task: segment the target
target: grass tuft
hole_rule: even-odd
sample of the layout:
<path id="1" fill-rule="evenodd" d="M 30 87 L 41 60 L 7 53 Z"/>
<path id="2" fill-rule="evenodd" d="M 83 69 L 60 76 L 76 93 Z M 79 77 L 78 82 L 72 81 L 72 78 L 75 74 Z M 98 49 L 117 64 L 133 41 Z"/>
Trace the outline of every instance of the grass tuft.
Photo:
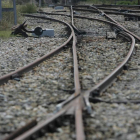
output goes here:
<path id="1" fill-rule="evenodd" d="M 37 7 L 33 4 L 27 3 L 29 4 L 24 5 L 20 7 L 20 12 L 23 13 L 33 13 L 37 12 Z"/>
<path id="2" fill-rule="evenodd" d="M 2 12 L 2 20 L 0 22 L 0 31 L 4 31 L 12 29 L 11 28 L 14 24 L 14 13 L 12 12 Z M 12 4 L 11 0 L 7 1 L 9 0 L 6 0 L 2 1 L 2 8 L 12 8 L 13 6 L 13 2 Z M 21 14 L 20 14 L 18 6 L 17 7 L 17 22 L 20 23 L 21 21 Z"/>
<path id="3" fill-rule="evenodd" d="M 5 39 L 11 37 L 12 37 L 11 32 L 11 30 L 6 30 L 8 31 L 0 31 L 0 38 L 4 38 Z"/>
<path id="4" fill-rule="evenodd" d="M 123 1 L 119 1 L 115 4 L 120 5 L 137 5 L 138 3 L 138 1 L 137 0 L 129 1 L 125 1 L 121 0 Z"/>

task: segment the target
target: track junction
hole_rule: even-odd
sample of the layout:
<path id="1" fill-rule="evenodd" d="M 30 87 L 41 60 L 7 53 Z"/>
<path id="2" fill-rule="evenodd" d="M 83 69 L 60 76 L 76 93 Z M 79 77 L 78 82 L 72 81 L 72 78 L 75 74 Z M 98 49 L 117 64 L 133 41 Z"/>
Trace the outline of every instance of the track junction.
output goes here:
<path id="1" fill-rule="evenodd" d="M 140 39 L 138 29 L 134 30 L 134 33 L 128 30 L 131 24 L 139 24 L 132 21 L 123 22 L 122 16 L 136 17 L 139 21 L 139 15 L 119 12 L 114 12 L 113 7 L 109 13 L 103 5 L 103 8 L 87 5 L 80 5 L 78 6 L 65 6 L 66 12 L 53 12 L 44 11 L 33 15 L 25 14 L 25 18 L 30 21 L 29 24 L 36 24 L 36 22 L 41 25 L 60 26 L 61 30 L 58 31 L 55 37 L 57 39 L 53 45 L 51 38 L 47 45 L 50 43 L 51 51 L 44 47 L 46 52 L 40 48 L 38 49 L 44 54 L 37 53 L 35 58 L 31 60 L 25 59 L 27 65 L 21 64 L 21 66 L 15 65 L 13 72 L 5 74 L 8 71 L 1 72 L 0 83 L 1 85 L 0 90 L 3 96 L 2 101 L 2 107 L 4 111 L 7 102 L 10 101 L 10 103 L 7 107 L 14 106 L 10 110 L 20 111 L 20 109 L 26 110 L 27 114 L 23 117 L 24 114 L 16 114 L 14 119 L 9 114 L 9 120 L 13 119 L 11 126 L 14 127 L 10 130 L 8 130 L 7 125 L 9 122 L 3 124 L 0 133 L 4 140 L 10 140 L 43 139 L 75 139 L 79 140 L 92 139 L 124 139 L 139 138 L 139 127 L 134 120 L 127 126 L 125 124 L 131 118 L 123 119 L 123 114 L 121 114 L 120 120 L 121 123 L 113 122 L 113 116 L 117 114 L 115 111 L 111 111 L 113 115 L 108 111 L 115 109 L 120 112 L 124 109 L 128 108 L 131 112 L 130 106 L 138 108 L 139 107 L 134 105 L 140 104 L 138 88 L 136 82 L 132 87 L 137 90 L 134 91 L 135 96 L 132 96 L 132 92 L 130 84 L 138 75 L 139 54 L 138 53 L 140 48 L 139 41 Z M 31 121 L 22 127 L 15 126 L 16 117 L 19 117 L 19 122 L 27 120 L 30 114 L 30 110 L 36 111 L 41 110 L 36 116 L 31 114 Z M 113 39 L 107 39 L 107 32 L 114 32 L 117 37 Z M 29 49 L 29 47 L 27 48 L 30 53 L 29 57 L 33 56 L 36 51 L 33 47 Z M 25 103 L 18 98 L 19 94 L 23 95 L 23 99 L 28 99 Z M 63 131 L 59 136 L 54 134 Z M 135 124 L 134 128 L 135 132 L 130 128 Z M 16 100 L 17 102 L 12 104 L 12 100 Z M 64 133 L 69 134 L 63 138 Z M 131 12 L 139 12 L 139 10 L 135 11 L 131 10 Z M 65 36 L 59 33 L 65 32 Z M 133 135 L 127 135 L 127 133 L 133 133 Z M 8 114 L 3 113 L 3 117 Z M 64 130 L 59 129 L 63 126 Z M 13 85 L 15 86 L 15 90 L 13 90 Z M 140 116 L 137 115 L 137 121 Z M 66 133 L 65 131 L 66 127 L 68 127 Z M 112 17 L 116 17 L 115 21 Z M 126 110 L 126 114 L 130 114 Z M 47 115 L 51 112 L 51 116 Z M 124 126 L 121 126 L 122 121 Z M 47 114 L 45 108 L 47 108 Z M 137 111 L 133 112 L 137 114 Z M 30 98 L 32 95 L 33 99 Z M 33 108 L 34 105 L 36 109 Z"/>

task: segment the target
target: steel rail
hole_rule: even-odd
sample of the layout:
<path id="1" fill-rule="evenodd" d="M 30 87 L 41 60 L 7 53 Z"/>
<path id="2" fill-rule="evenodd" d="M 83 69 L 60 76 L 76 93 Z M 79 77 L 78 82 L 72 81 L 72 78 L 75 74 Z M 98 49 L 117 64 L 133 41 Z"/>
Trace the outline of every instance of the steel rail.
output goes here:
<path id="1" fill-rule="evenodd" d="M 120 73 L 124 68 L 125 64 L 127 63 L 131 56 L 134 49 L 135 41 L 134 37 L 132 35 L 134 34 L 132 33 L 129 30 L 129 33 L 125 33 L 120 32 L 120 34 L 127 35 L 130 39 L 131 37 L 132 42 L 130 50 L 124 61 L 113 71 L 112 71 L 110 75 L 109 75 L 94 87 L 90 90 L 84 93 L 86 94 L 83 95 L 87 95 L 84 97 L 88 98 L 90 92 L 92 94 L 98 94 L 99 96 L 100 92 L 101 92 L 107 88 L 115 79 L 116 76 L 120 74 Z M 124 29 L 127 32 L 128 32 L 125 28 L 123 28 L 124 27 L 119 25 L 121 24 L 117 24 L 115 21 L 115 24 L 111 22 L 108 22 L 104 21 L 104 22 L 115 25 L 116 26 L 118 26 Z M 89 19 L 93 20 L 97 20 L 97 19 L 84 17 L 78 16 L 75 17 Z M 92 7 L 94 8 L 100 12 L 101 11 L 96 8 L 97 7 Z M 136 36 L 135 36 L 138 40 L 140 38 Z M 98 21 L 102 21 L 103 23 L 103 20 L 99 20 L 99 18 Z M 130 32 L 131 34 L 129 34 Z"/>
<path id="2" fill-rule="evenodd" d="M 83 103 L 82 102 L 83 98 L 84 97 L 80 96 L 77 101 L 76 104 L 75 115 L 76 129 L 76 140 L 85 140 L 84 126 L 83 123 L 83 114 L 82 116 L 83 104 L 82 106 Z"/>
<path id="3" fill-rule="evenodd" d="M 19 137 L 14 138 L 14 139 L 15 140 L 31 140 L 43 135 L 48 131 L 53 128 L 54 130 L 55 124 L 57 127 L 57 123 L 60 124 L 62 124 L 64 116 L 69 110 L 73 110 L 71 112 L 77 113 L 76 115 L 80 114 L 81 112 L 81 110 L 78 105 L 79 105 L 79 98 L 81 98 L 81 96 L 77 96 L 77 98 L 75 98 L 70 102 L 63 107 L 60 111 L 55 113 L 52 117 L 46 120 L 39 123 L 35 126 L 26 132 L 21 135 L 17 136 Z M 78 117 L 77 118 L 79 122 L 76 124 L 80 125 L 81 123 L 80 118 L 79 118 L 81 115 Z M 81 134 L 76 136 L 79 138 L 82 134 L 81 131 L 77 133 L 79 134 Z M 13 139 L 9 138 L 10 139 L 5 139 L 8 140 L 13 140 Z M 79 140 L 83 140 L 85 139 L 77 139 Z M 78 129 L 78 132 L 80 129 L 82 128 Z M 82 136 L 83 138 L 85 137 L 83 136 Z M 79 111 L 76 111 L 77 110 Z"/>
<path id="4" fill-rule="evenodd" d="M 122 31 L 126 31 L 127 32 L 133 36 L 138 40 L 140 40 L 140 37 L 131 32 L 125 28 L 121 25 L 116 23 L 116 22 L 117 21 L 113 22 L 108 21 L 95 18 L 91 18 L 83 16 L 74 15 L 74 18 L 80 18 L 84 19 L 95 20 L 109 24 L 116 26 L 118 26 Z M 41 12 L 39 12 L 43 14 L 47 14 L 51 15 L 51 13 Z M 92 11 L 87 9 L 88 10 L 84 9 L 78 9 L 80 10 L 89 11 L 93 12 Z M 66 14 L 61 15 L 63 14 L 58 14 L 56 15 L 68 16 L 70 15 L 64 15 Z M 98 11 L 94 11 L 98 13 L 100 10 Z M 73 9 L 75 9 L 74 7 Z M 54 15 L 53 13 L 52 15 Z M 114 21 L 114 20 L 113 19 L 113 21 Z"/>
<path id="5" fill-rule="evenodd" d="M 135 45 L 135 40 L 133 36 L 127 33 L 126 34 L 131 38 L 132 42 L 130 49 L 127 55 L 121 64 L 115 69 L 104 79 L 94 87 L 89 90 L 88 93 L 89 93 L 93 94 L 93 97 L 95 93 L 96 95 L 96 93 L 99 94 L 105 90 L 108 86 L 110 86 L 111 83 L 116 80 L 116 78 L 124 68 L 125 65 L 129 60 L 133 52 Z M 87 93 L 86 97 L 88 95 Z"/>
<path id="6" fill-rule="evenodd" d="M 121 10 L 130 12 L 131 13 L 138 12 L 139 14 L 140 10 L 132 10 L 126 9 L 114 8 L 108 8 L 110 9 L 106 8 L 100 7 L 97 9 L 103 10 L 107 10 L 108 11 L 109 10 L 121 12 Z M 123 13 L 123 12 L 122 11 L 122 13 Z"/>
<path id="7" fill-rule="evenodd" d="M 1 85 L 11 79 L 13 79 L 11 78 L 17 75 L 20 76 L 24 73 L 29 71 L 34 67 L 38 65 L 42 62 L 49 58 L 55 54 L 59 52 L 69 43 L 72 38 L 72 32 L 69 37 L 62 45 L 57 48 L 53 50 L 49 53 L 43 56 L 31 63 L 15 71 L 5 75 L 1 77 L 0 78 L 0 85 Z M 27 15 L 28 14 L 24 15 L 27 16 L 31 17 L 44 19 L 48 20 L 52 20 L 63 23 L 64 24 L 72 30 L 72 27 L 67 23 L 66 22 L 55 19 L 42 16 L 39 16 Z"/>
<path id="8" fill-rule="evenodd" d="M 139 8 L 140 6 L 140 5 L 113 5 L 115 4 L 109 5 L 103 4 L 101 5 L 93 4 L 94 6 L 99 7 L 130 7 Z"/>
<path id="9" fill-rule="evenodd" d="M 83 107 L 83 99 L 81 91 L 80 83 L 79 78 L 78 64 L 77 53 L 76 48 L 76 44 L 75 40 L 77 40 L 75 34 L 73 36 L 73 51 L 74 67 L 74 71 L 75 69 L 74 74 L 76 76 L 73 76 L 78 78 L 75 79 L 75 83 L 77 83 L 77 90 L 74 91 L 76 92 L 75 95 L 76 97 L 79 93 L 80 95 L 80 96 L 76 103 L 75 108 L 75 120 L 76 124 L 75 122 L 76 128 L 76 140 L 85 140 L 85 136 L 83 122 L 82 115 L 83 117 L 82 113 Z M 73 14 L 73 10 L 72 5 L 70 10 L 71 12 L 71 20 L 73 28 L 78 32 L 80 31 L 75 27 L 74 23 Z M 76 89 L 76 84 L 75 87 Z"/>
<path id="10" fill-rule="evenodd" d="M 120 73 L 122 69 L 119 69 L 116 73 L 112 73 L 113 76 L 109 75 L 111 76 L 107 78 L 109 79 L 104 79 L 103 83 L 101 84 L 100 82 L 98 85 L 100 87 L 97 87 L 101 90 L 102 89 L 102 90 L 106 88 L 108 87 L 106 86 L 108 86 L 114 81 L 116 76 L 119 74 L 120 74 Z M 132 35 L 131 37 L 128 33 L 127 36 L 129 36 L 132 40 L 132 44 L 131 48 L 134 48 L 135 40 L 136 39 L 132 38 Z M 81 113 L 80 115 L 81 112 L 79 112 L 79 115 L 81 116 Z M 130 49 L 131 52 L 133 49 Z M 131 56 L 132 52 L 131 54 L 128 56 Z M 88 95 L 87 92 L 86 95 Z M 80 117 L 78 117 L 80 118 L 82 118 Z M 115 25 L 116 25 L 116 24 L 115 23 Z M 116 67 L 116 69 L 117 69 L 117 68 Z M 102 84 L 102 87 L 101 86 Z M 95 89 L 96 89 L 96 88 L 95 87 Z M 90 92 L 91 94 L 91 91 Z M 79 98 L 80 98 L 80 97 L 79 96 Z M 78 113 L 78 112 L 77 111 L 77 113 Z M 80 119 L 80 120 L 81 120 L 82 119 Z M 80 122 L 79 121 L 79 123 L 80 123 Z M 82 126 L 81 125 L 81 127 L 82 127 Z M 77 130 L 77 129 L 76 128 L 76 130 Z"/>
<path id="11" fill-rule="evenodd" d="M 73 7 L 71 5 L 70 9 L 71 13 L 71 18 L 72 26 L 76 31 L 76 32 L 80 33 L 80 32 L 77 28 L 77 26 L 76 28 L 74 24 L 74 20 L 73 16 L 74 18 L 73 11 Z"/>
<path id="12" fill-rule="evenodd" d="M 12 133 L 7 137 L 2 140 L 9 140 L 9 138 L 12 140 L 14 139 L 25 132 L 26 131 L 30 130 L 32 128 L 37 125 L 37 120 L 34 120 L 30 122 L 21 128 L 18 129 Z"/>
<path id="13" fill-rule="evenodd" d="M 88 98 L 91 93 L 92 95 L 93 96 L 100 95 L 100 93 L 106 89 L 115 79 L 116 76 L 120 74 L 119 73 L 123 70 L 126 63 L 127 63 L 131 56 L 134 49 L 135 41 L 134 37 L 138 39 L 139 41 L 140 39 L 140 38 L 126 29 L 121 25 L 114 20 L 112 18 L 112 20 L 115 24 L 116 25 L 122 28 L 124 28 L 122 29 L 127 32 L 125 34 L 128 36 L 131 38 L 132 42 L 130 50 L 124 61 L 113 71 L 104 79 L 94 87 L 87 91 L 86 91 L 84 95 L 85 95 L 85 98 Z M 101 11 L 96 8 L 97 7 L 92 7 L 94 8 L 100 12 Z M 80 18 L 84 18 L 85 17 L 76 16 L 76 17 Z M 86 19 L 91 19 L 96 20 L 92 18 L 87 18 L 86 16 Z M 120 32 L 122 33 L 120 34 L 124 34 L 125 33 Z M 97 21 L 101 21 L 103 20 L 99 20 Z"/>
<path id="14" fill-rule="evenodd" d="M 133 36 L 140 41 L 140 37 L 131 32 L 124 27 L 119 23 L 105 13 L 94 6 L 89 6 L 97 10 L 101 13 L 106 17 L 116 24 L 120 27 L 125 31 L 131 35 Z"/>
<path id="15" fill-rule="evenodd" d="M 34 127 L 29 130 L 21 135 L 17 136 L 19 137 L 14 138 L 14 139 L 15 140 L 25 140 L 29 139 L 27 140 L 33 139 L 37 137 L 39 137 L 37 136 L 42 134 L 40 133 L 45 133 L 47 130 L 48 128 L 48 130 L 51 129 L 51 126 L 49 126 L 50 122 L 54 122 L 55 124 L 54 120 L 56 120 L 62 116 L 64 113 L 65 115 L 65 109 L 64 109 L 60 111 L 48 119 L 44 121 L 42 121 L 42 122 L 38 124 Z M 13 140 L 13 139 L 7 139 L 8 140 Z M 61 121 L 60 119 L 59 121 Z"/>
<path id="16" fill-rule="evenodd" d="M 43 130 L 45 126 L 46 128 L 50 123 L 51 122 L 55 120 L 57 118 L 63 115 L 64 113 L 65 115 L 66 110 L 64 109 L 60 111 L 54 115 L 51 119 L 47 121 L 37 125 L 33 128 L 19 136 L 20 137 L 15 138 L 15 140 L 22 140 L 31 138 L 35 135 L 37 134 L 35 133 L 39 133 L 42 128 Z M 74 32 L 71 26 L 70 27 L 72 32 L 73 42 L 72 47 L 73 45 L 73 55 L 74 71 L 74 75 L 75 91 L 74 96 L 77 98 L 81 91 L 80 85 L 79 78 L 78 64 L 77 60 L 76 45 L 76 41 L 77 43 L 76 38 Z M 81 127 L 82 125 L 83 127 L 82 116 L 82 109 L 81 104 L 79 104 L 80 101 L 81 103 L 81 100 L 78 100 L 78 104 L 77 105 L 77 101 L 76 100 L 75 107 L 75 116 L 76 120 L 79 120 L 77 121 L 76 122 L 76 126 L 77 140 L 85 140 L 84 139 L 85 135 L 84 134 L 83 128 L 82 126 L 82 130 Z M 25 16 L 35 17 L 37 16 L 33 16 L 27 15 Z M 10 137 L 5 140 L 9 140 L 11 139 Z M 79 115 L 81 116 L 79 119 Z M 38 18 L 40 18 L 39 16 Z M 82 135 L 82 139 L 81 138 Z M 77 107 L 78 106 L 78 109 Z"/>
<path id="17" fill-rule="evenodd" d="M 106 23 L 112 25 L 119 27 L 121 30 L 121 27 L 120 27 L 116 24 L 113 22 L 108 21 L 100 19 L 95 18 L 91 18 L 83 16 L 74 15 L 74 18 L 79 18 L 93 20 L 97 20 L 97 21 Z M 44 12 L 38 12 L 44 14 L 48 15 L 46 14 L 53 15 L 59 15 L 71 17 L 69 15 L 61 14 L 55 13 L 57 14 Z"/>
<path id="18" fill-rule="evenodd" d="M 42 131 L 48 127 L 51 122 L 53 122 L 66 113 L 68 109 L 72 108 L 74 105 L 74 109 L 76 106 L 75 112 L 75 116 L 79 116 L 80 114 L 80 118 L 76 117 L 75 118 L 78 126 L 81 128 L 81 126 L 78 125 L 81 124 L 82 124 L 82 117 L 81 119 L 82 113 L 82 108 L 81 110 L 82 105 L 82 96 L 79 96 L 79 93 L 77 96 L 73 96 L 75 97 L 73 101 L 72 99 L 71 102 L 70 102 L 65 106 L 51 118 L 50 119 L 45 121 L 45 122 L 40 123 L 36 126 L 15 139 L 16 140 L 23 140 L 29 138 L 33 138 L 34 133 L 36 136 L 38 132 L 38 135 L 41 130 L 42 130 Z M 92 90 L 89 90 L 84 93 L 84 97 L 87 98 L 88 98 L 90 93 L 97 90 L 98 88 L 96 87 L 102 87 L 106 88 L 105 87 L 101 85 L 104 85 L 104 82 L 109 82 L 109 83 L 113 82 L 112 77 L 113 77 L 113 79 L 116 77 L 115 73 L 114 72 L 112 73 L 107 77 L 109 78 L 104 78 L 108 80 L 103 80 L 102 84 L 100 83 L 94 87 L 93 86 Z M 128 36 L 132 39 L 132 43 L 131 48 L 128 55 L 127 54 L 127 58 L 128 60 L 124 62 L 127 62 L 132 54 L 132 52 L 134 48 L 135 39 L 130 35 L 128 33 L 127 36 Z M 83 133 L 83 126 L 79 133 L 78 131 L 77 134 L 78 134 L 80 134 L 82 129 L 82 133 Z M 77 139 L 80 140 L 81 140 L 81 137 L 78 135 L 77 135 Z M 117 69 L 117 68 L 113 71 L 120 72 L 119 70 L 117 71 L 116 71 Z M 73 45 L 77 43 L 76 42 L 74 43 L 73 41 Z M 105 22 L 107 23 L 111 23 L 112 22 Z M 117 25 L 113 23 L 111 24 L 116 25 L 117 27 Z M 80 106 L 77 105 L 81 104 Z M 114 74 L 115 76 L 112 76 Z M 79 131 L 79 130 L 80 129 L 76 130 Z M 78 123 L 77 120 L 79 121 Z M 96 20 L 95 18 L 94 20 Z"/>
<path id="19" fill-rule="evenodd" d="M 16 73 L 20 74 L 31 69 L 29 68 L 33 68 L 32 67 L 37 65 L 41 62 L 47 59 L 48 58 L 49 58 L 54 54 L 59 51 L 71 40 L 74 35 L 74 32 L 71 26 L 67 23 L 56 19 L 49 18 L 42 16 L 44 17 L 39 16 L 29 15 L 26 14 L 25 16 L 37 18 L 46 19 L 57 21 L 61 22 L 68 26 L 71 30 L 71 34 L 67 41 L 62 45 L 56 49 L 55 49 L 48 54 L 44 56 L 39 59 L 38 59 L 34 62 L 14 72 L 2 77 L 0 80 L 2 80 L 2 83 L 4 78 L 5 81 L 8 80 L 7 78 L 11 77 L 14 74 L 18 74 Z M 40 132 L 40 130 L 44 130 L 46 128 L 44 127 L 49 127 L 50 122 L 52 122 L 57 118 L 61 116 L 65 113 L 65 110 L 61 110 L 63 111 L 59 111 L 58 113 L 48 120 L 42 123 L 38 124 L 34 127 L 28 131 L 23 128 L 22 128 L 18 130 L 17 131 L 17 132 L 21 131 L 23 132 L 15 135 L 14 134 L 15 132 L 10 135 L 6 138 L 3 140 L 11 140 L 15 139 L 20 140 L 31 138 L 32 138 L 32 136 L 36 133 Z M 79 87 L 78 81 L 77 78 L 77 74 L 78 74 L 76 70 L 75 71 L 76 74 L 75 79 L 76 91 L 78 92 L 80 88 Z M 73 44 L 76 44 L 76 41 L 73 41 Z M 26 128 L 29 127 L 28 123 L 26 127 Z M 6 76 L 6 80 L 5 79 Z"/>
<path id="20" fill-rule="evenodd" d="M 136 39 L 140 41 L 140 37 L 131 32 L 120 24 L 120 23 L 117 22 L 106 14 L 102 11 L 96 8 L 97 7 L 89 6 L 96 9 L 97 11 L 98 12 L 103 14 L 101 15 L 104 15 L 113 22 L 121 28 L 121 30 L 125 31 L 136 38 Z M 83 18 L 92 20 L 96 20 L 105 22 L 105 21 L 103 20 L 98 19 L 94 18 L 90 18 L 82 16 L 74 16 L 78 18 Z M 91 11 L 92 10 L 80 9 L 79 10 L 87 11 Z M 107 22 L 105 23 L 109 23 L 110 22 Z M 112 24 L 113 25 L 111 22 L 110 23 Z M 95 10 L 95 12 L 96 12 L 96 11 Z"/>
<path id="21" fill-rule="evenodd" d="M 77 18 L 82 18 L 82 19 L 86 18 L 84 19 L 95 20 L 99 21 L 109 24 L 120 27 L 121 28 L 123 28 L 118 25 L 112 22 L 106 21 L 99 19 L 94 18 L 90 18 L 82 16 L 74 16 Z M 140 38 L 136 36 L 137 40 L 138 39 Z M 124 28 L 124 30 L 125 30 L 125 29 Z"/>
<path id="22" fill-rule="evenodd" d="M 35 126 L 21 135 L 17 136 L 19 137 L 14 138 L 14 140 L 30 140 L 34 139 L 45 134 L 46 132 L 55 127 L 55 124 L 57 127 L 57 123 L 60 124 L 62 124 L 63 120 L 62 120 L 67 113 L 67 111 L 69 115 L 69 110 L 72 110 L 72 114 L 76 112 L 77 114 L 75 115 L 79 116 L 79 117 L 75 117 L 77 118 L 79 122 L 77 123 L 80 127 L 81 121 L 80 121 L 81 119 L 80 118 L 81 114 L 80 117 L 78 114 L 82 113 L 81 112 L 81 108 L 79 108 L 79 98 L 81 102 L 81 96 L 78 96 L 72 100 L 67 104 L 58 112 L 57 112 L 50 118 L 46 120 L 39 123 Z M 81 131 L 77 133 L 81 134 L 76 136 L 78 137 L 82 136 L 83 138 L 85 137 L 83 136 L 82 135 Z M 13 139 L 10 138 L 10 137 L 5 140 L 13 140 Z M 80 139 L 80 140 L 84 140 L 85 139 Z M 80 129 L 82 128 L 78 129 L 78 132 Z M 79 111 L 76 111 L 77 110 Z"/>
<path id="23" fill-rule="evenodd" d="M 75 35 L 74 30 L 72 30 L 73 36 L 73 46 L 72 44 L 73 52 L 73 56 L 74 70 L 74 76 L 75 90 L 75 96 L 81 92 L 81 90 L 79 78 L 78 64 L 76 47 L 77 40 Z"/>
<path id="24" fill-rule="evenodd" d="M 115 4 L 109 5 L 103 4 L 101 5 L 97 4 L 93 4 L 93 6 L 100 7 L 129 7 L 134 8 L 132 7 L 136 8 L 140 8 L 140 5 L 113 5 Z M 87 7 L 88 9 L 89 5 L 85 5 L 87 4 L 83 5 L 73 5 L 73 7 Z M 72 5 L 59 4 L 55 5 L 56 6 L 60 6 L 69 7 Z"/>
<path id="25" fill-rule="evenodd" d="M 105 13 L 110 14 L 123 15 L 129 16 L 136 17 L 140 18 L 140 15 L 131 14 L 120 12 L 106 11 L 105 12 Z M 96 10 L 88 9 L 74 8 L 74 10 L 81 11 L 87 11 L 97 13 L 102 10 L 98 9 L 98 11 L 96 11 L 97 9 Z M 94 6 L 89 6 L 92 7 Z M 140 11 L 139 10 L 139 12 L 140 12 Z"/>
<path id="26" fill-rule="evenodd" d="M 106 14 L 105 15 L 106 17 L 118 25 L 125 31 L 136 38 L 136 39 L 140 41 L 140 37 L 131 32 L 120 24 L 120 23 L 117 22 L 112 18 Z"/>
<path id="27" fill-rule="evenodd" d="M 122 104 L 130 104 L 131 103 L 136 104 L 140 104 L 140 100 L 112 100 L 114 101 L 106 100 L 102 100 L 97 98 L 89 97 L 90 102 L 98 103 L 102 102 L 110 104 L 115 103 L 120 104 L 124 103 Z"/>
<path id="28" fill-rule="evenodd" d="M 71 17 L 71 15 L 64 14 L 60 13 L 56 13 L 48 12 L 43 12 L 37 11 L 37 13 L 49 15 L 59 15 Z"/>
<path id="29" fill-rule="evenodd" d="M 139 37 L 136 36 L 132 33 L 124 28 L 122 25 L 121 27 L 119 23 L 118 25 L 115 21 L 114 23 L 98 19 L 85 17 L 83 16 L 84 17 L 78 16 L 74 16 L 78 18 L 83 18 L 92 20 L 96 20 L 111 24 L 119 27 L 125 29 L 123 30 L 130 33 L 125 33 L 128 37 L 129 36 L 130 39 L 131 37 L 132 42 L 130 50 L 124 61 L 109 75 L 94 87 L 87 91 L 87 93 L 86 91 L 84 95 L 87 99 L 88 98 L 90 93 L 92 94 L 96 94 L 99 95 L 100 93 L 101 92 L 107 88 L 115 79 L 116 76 L 120 74 L 120 73 L 123 69 L 125 65 L 130 58 L 130 56 L 131 56 L 134 49 L 135 41 L 134 37 L 135 37 L 140 40 Z M 100 12 L 101 11 L 96 8 L 97 7 L 92 7 L 94 8 Z M 120 34 L 124 34 L 123 35 L 125 34 L 120 32 Z"/>
<path id="30" fill-rule="evenodd" d="M 91 93 L 92 91 L 92 95 L 97 89 L 99 89 L 99 91 L 105 90 L 115 79 L 117 75 L 119 75 L 122 70 L 123 66 L 124 68 L 124 63 L 125 65 L 132 54 L 134 47 L 135 43 L 135 39 L 130 35 L 128 34 L 126 35 L 130 37 L 132 41 L 131 48 L 126 58 L 122 63 L 122 65 L 118 66 L 108 77 L 104 79 L 101 83 L 97 84 L 97 86 L 95 86 L 95 89 L 93 93 L 93 91 L 92 89 L 90 92 L 85 92 L 85 96 L 86 94 L 85 98 L 88 98 L 89 97 L 89 93 Z M 79 113 L 77 110 L 77 115 L 78 113 L 77 117 L 79 115 L 80 120 L 79 120 L 79 124 L 82 124 L 81 119 L 82 121 L 81 117 L 82 113 L 81 115 L 80 109 L 79 109 Z M 76 119 L 77 124 L 78 122 L 77 123 L 78 119 Z M 79 106 L 77 108 L 81 108 Z M 80 127 L 83 128 L 83 126 Z M 80 98 L 79 101 L 80 103 Z M 79 104 L 80 104 L 79 102 L 78 106 Z"/>
<path id="31" fill-rule="evenodd" d="M 130 7 L 139 8 L 140 6 L 140 5 L 112 5 L 114 4 L 110 5 L 102 4 L 103 5 L 93 4 L 93 6 L 95 6 L 99 8 L 100 8 L 104 7 L 102 8 L 107 7 Z M 83 5 L 73 5 L 73 7 L 85 7 L 89 8 L 89 5 L 85 5 L 87 4 Z M 64 5 L 62 6 L 68 7 L 70 5 Z"/>

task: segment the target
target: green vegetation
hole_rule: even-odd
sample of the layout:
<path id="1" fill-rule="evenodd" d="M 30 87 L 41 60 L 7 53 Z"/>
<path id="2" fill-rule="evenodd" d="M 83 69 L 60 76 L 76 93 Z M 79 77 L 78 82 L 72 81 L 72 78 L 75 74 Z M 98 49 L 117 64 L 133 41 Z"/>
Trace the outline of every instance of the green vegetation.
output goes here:
<path id="1" fill-rule="evenodd" d="M 11 31 L 9 30 L 5 30 L 7 31 L 0 31 L 0 38 L 8 38 L 12 36 L 11 33 Z"/>
<path id="2" fill-rule="evenodd" d="M 14 24 L 14 16 L 13 12 L 3 12 L 2 15 L 2 20 L 0 22 L 0 37 L 6 38 L 7 36 L 7 38 L 10 37 L 11 31 L 12 33 L 11 29 Z M 34 5 L 28 3 L 24 5 L 17 5 L 17 23 L 20 24 L 24 21 L 23 20 L 21 14 L 22 13 L 33 13 L 37 11 L 37 7 Z M 12 0 L 2 0 L 2 8 L 12 8 L 13 6 Z M 20 0 L 17 1 L 20 2 Z"/>
<path id="3" fill-rule="evenodd" d="M 138 0 L 128 1 L 124 0 L 126 1 L 121 0 L 123 1 L 119 1 L 115 4 L 120 5 L 137 5 L 138 4 Z"/>
<path id="4" fill-rule="evenodd" d="M 14 22 L 14 16 L 13 12 L 3 12 L 2 15 L 2 20 L 0 22 L 0 37 L 5 38 L 6 38 L 10 37 L 11 31 L 11 27 L 13 26 Z M 13 6 L 12 2 L 9 0 L 5 0 L 3 1 L 2 2 L 2 8 L 12 8 Z M 20 18 L 20 14 L 17 10 L 18 23 L 20 23 L 21 17 Z"/>
<path id="5" fill-rule="evenodd" d="M 35 5 L 28 3 L 28 4 L 21 6 L 20 11 L 22 13 L 33 13 L 37 12 L 37 7 Z"/>

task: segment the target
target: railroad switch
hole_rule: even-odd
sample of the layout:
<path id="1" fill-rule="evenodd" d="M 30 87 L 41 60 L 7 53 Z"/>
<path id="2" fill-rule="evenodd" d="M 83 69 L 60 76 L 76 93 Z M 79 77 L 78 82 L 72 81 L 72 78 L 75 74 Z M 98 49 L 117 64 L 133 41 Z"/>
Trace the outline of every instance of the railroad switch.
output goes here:
<path id="1" fill-rule="evenodd" d="M 14 31 L 10 34 L 15 35 L 20 35 L 24 37 L 28 37 L 28 34 L 26 33 L 32 33 L 32 36 L 37 37 L 50 36 L 50 37 L 54 36 L 54 30 L 52 29 L 48 29 L 44 30 L 40 27 L 36 27 L 33 31 L 30 31 L 26 29 L 27 25 L 26 23 L 25 25 L 26 21 L 25 21 L 24 23 L 19 25 L 19 26 L 14 28 Z"/>
<path id="2" fill-rule="evenodd" d="M 28 26 L 24 23 L 26 23 L 26 21 L 22 24 L 21 24 L 17 27 L 12 28 L 14 31 L 10 34 L 15 35 L 20 35 L 24 37 L 28 37 L 28 35 L 27 35 L 25 30 L 27 29 L 24 29 Z"/>

